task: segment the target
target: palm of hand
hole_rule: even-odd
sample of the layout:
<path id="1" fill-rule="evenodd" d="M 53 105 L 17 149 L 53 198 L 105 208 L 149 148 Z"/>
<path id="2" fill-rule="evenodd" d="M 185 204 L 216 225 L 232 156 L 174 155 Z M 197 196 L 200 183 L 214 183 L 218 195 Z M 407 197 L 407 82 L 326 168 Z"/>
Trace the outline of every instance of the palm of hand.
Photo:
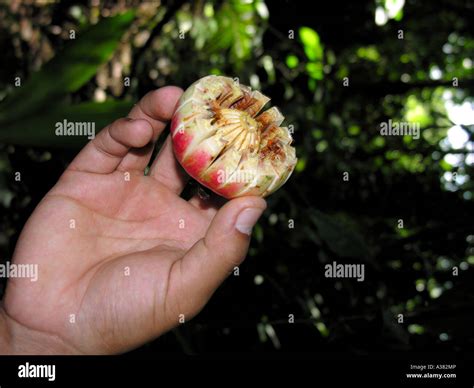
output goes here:
<path id="1" fill-rule="evenodd" d="M 169 291 L 181 289 L 180 278 L 172 270 L 173 266 L 196 241 L 203 237 L 210 221 L 205 215 L 152 178 L 143 176 L 131 176 L 129 181 L 125 179 L 125 174 L 117 172 L 106 176 L 79 172 L 68 172 L 38 207 L 21 237 L 25 242 L 15 256 L 15 263 L 38 264 L 39 272 L 38 282 L 34 283 L 27 279 L 12 280 L 10 285 L 15 291 L 17 281 L 21 292 L 11 295 L 10 303 L 21 308 L 17 320 L 31 328 L 57 333 L 64 339 L 73 338 L 78 342 L 75 346 L 91 338 L 102 347 L 113 350 L 128 343 L 116 343 L 116 338 L 123 338 L 125 342 L 141 342 L 143 334 L 156 330 L 164 331 L 178 322 L 179 308 L 186 301 L 179 301 L 180 294 Z M 39 304 L 36 295 L 39 287 L 44 290 Z M 134 327 L 137 323 L 141 329 L 138 333 Z M 179 282 L 170 287 L 170 281 Z"/>

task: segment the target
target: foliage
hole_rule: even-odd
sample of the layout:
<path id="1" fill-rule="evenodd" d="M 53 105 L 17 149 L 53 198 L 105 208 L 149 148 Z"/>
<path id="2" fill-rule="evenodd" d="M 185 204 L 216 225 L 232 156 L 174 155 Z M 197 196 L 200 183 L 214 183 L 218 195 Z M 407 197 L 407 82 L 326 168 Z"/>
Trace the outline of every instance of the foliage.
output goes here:
<path id="1" fill-rule="evenodd" d="M 10 124 L 14 122 L 16 127 L 7 127 L 2 130 L 6 132 L 21 132 L 21 128 L 26 127 L 20 120 L 37 115 L 41 110 L 41 115 L 45 116 L 44 109 L 50 107 L 52 102 L 60 102 L 71 93 L 76 91 L 92 78 L 96 74 L 98 67 L 109 60 L 117 47 L 120 38 L 133 20 L 133 12 L 129 12 L 106 19 L 82 33 L 80 38 L 72 41 L 66 48 L 50 61 L 38 72 L 32 75 L 25 84 L 18 88 L 0 107 L 0 122 Z M 28 136 L 29 144 L 37 145 L 34 137 Z M 40 145 L 46 145 L 47 143 L 40 143 Z M 54 139 L 53 135 L 48 140 Z"/>
<path id="2" fill-rule="evenodd" d="M 217 293 L 203 312 L 194 320 L 137 352 L 183 349 L 187 352 L 222 350 L 346 350 L 354 352 L 406 349 L 465 349 L 472 345 L 474 295 L 468 280 L 474 264 L 474 239 L 472 231 L 473 187 L 472 53 L 474 38 L 469 27 L 474 10 L 468 1 L 454 0 L 449 2 L 395 1 L 330 2 L 313 13 L 309 5 L 283 1 L 205 1 L 191 2 L 179 1 L 164 3 L 130 1 L 125 5 L 84 5 L 80 2 L 12 6 L 0 5 L 2 51 L 8 60 L 0 75 L 0 140 L 0 196 L 1 220 L 0 249 L 5 259 L 11 257 L 22 224 L 85 139 L 54 136 L 54 123 L 65 119 L 94 121 L 98 128 L 124 114 L 130 105 L 147 91 L 170 83 L 185 87 L 198 78 L 211 73 L 232 75 L 271 96 L 286 116 L 286 125 L 292 125 L 299 162 L 295 173 L 286 186 L 268 199 L 268 210 L 256 229 L 247 262 Z M 365 281 L 325 278 L 324 266 L 331 262 L 365 264 Z M 414 123 L 419 125 L 421 136 L 381 136 L 380 123 Z M 17 75 L 27 81 L 16 91 L 12 82 Z M 463 107 L 472 117 L 461 119 L 454 114 Z M 78 29 L 77 40 L 69 43 L 69 29 Z M 20 170 L 24 179 L 15 182 L 14 174 Z M 404 324 L 398 324 L 398 314 L 404 314 Z M 130 86 L 124 86 L 124 78 L 130 77 Z M 459 268 L 459 276 L 453 276 L 453 267 Z M 291 315 L 296 323 L 287 323 Z"/>

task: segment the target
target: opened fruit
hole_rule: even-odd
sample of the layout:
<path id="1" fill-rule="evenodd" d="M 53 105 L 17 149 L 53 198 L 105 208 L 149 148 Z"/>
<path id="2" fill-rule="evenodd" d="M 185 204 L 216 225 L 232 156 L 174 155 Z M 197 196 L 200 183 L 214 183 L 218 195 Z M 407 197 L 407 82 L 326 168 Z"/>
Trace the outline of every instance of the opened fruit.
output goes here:
<path id="1" fill-rule="evenodd" d="M 171 123 L 171 131 L 175 155 L 187 173 L 203 185 L 225 198 L 232 198 L 249 195 L 266 196 L 274 192 L 285 183 L 293 171 L 296 163 L 295 149 L 291 145 L 292 139 L 287 127 L 279 127 L 284 118 L 276 107 L 260 112 L 264 106 L 270 99 L 258 91 L 252 91 L 249 87 L 241 85 L 230 78 L 221 76 L 206 76 L 192 84 L 181 97 Z"/>

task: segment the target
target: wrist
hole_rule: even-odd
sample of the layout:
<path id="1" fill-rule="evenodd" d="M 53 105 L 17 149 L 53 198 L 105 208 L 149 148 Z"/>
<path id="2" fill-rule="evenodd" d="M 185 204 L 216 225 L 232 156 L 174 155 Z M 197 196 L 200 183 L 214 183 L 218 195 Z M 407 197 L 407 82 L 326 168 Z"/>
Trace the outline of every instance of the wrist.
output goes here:
<path id="1" fill-rule="evenodd" d="M 42 332 L 26 327 L 9 316 L 2 306 L 0 306 L 0 355 L 52 355 L 79 354 L 80 352 L 55 335 Z"/>

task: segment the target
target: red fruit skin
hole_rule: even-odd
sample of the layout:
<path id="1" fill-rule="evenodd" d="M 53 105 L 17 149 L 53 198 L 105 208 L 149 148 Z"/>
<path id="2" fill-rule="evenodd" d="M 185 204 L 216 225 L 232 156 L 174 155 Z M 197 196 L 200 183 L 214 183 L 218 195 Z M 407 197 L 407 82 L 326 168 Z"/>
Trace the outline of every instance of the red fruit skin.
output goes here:
<path id="1" fill-rule="evenodd" d="M 201 151 L 196 151 L 184 158 L 185 151 L 187 150 L 193 139 L 193 136 L 187 131 L 177 129 L 182 122 L 182 118 L 179 112 L 176 112 L 173 117 L 170 126 L 170 132 L 173 138 L 172 144 L 175 155 L 177 159 L 190 176 L 199 181 L 205 186 L 214 192 L 228 199 L 232 197 L 242 189 L 242 184 L 237 183 L 227 184 L 226 187 L 218 188 L 223 184 L 219 180 L 219 175 L 217 172 L 204 181 L 199 176 L 202 171 L 208 165 L 211 158 L 208 153 Z"/>
<path id="2" fill-rule="evenodd" d="M 225 198 L 229 199 L 235 196 L 239 192 L 243 189 L 243 184 L 238 182 L 228 183 L 223 187 L 219 187 L 223 185 L 220 180 L 220 176 L 219 171 L 217 171 L 207 176 L 206 180 L 201 180 L 202 184 L 216 193 Z"/>
<path id="3" fill-rule="evenodd" d="M 198 181 L 204 186 L 221 196 L 227 199 L 233 198 L 236 194 L 242 190 L 243 188 L 241 183 L 227 183 L 223 188 L 219 176 L 219 172 L 214 173 L 206 179 L 200 178 L 199 174 L 203 171 L 204 167 L 208 165 L 211 159 L 210 155 L 205 152 L 200 151 L 196 151 L 184 159 L 178 159 L 183 168 L 186 170 L 189 175 Z M 177 146 L 174 149 L 176 157 L 178 155 Z"/>
<path id="4" fill-rule="evenodd" d="M 175 154 L 179 161 L 181 162 L 184 153 L 188 146 L 192 140 L 192 136 L 188 132 L 177 129 L 180 123 L 181 119 L 180 114 L 176 113 L 173 118 L 170 127 L 170 131 L 173 138 L 173 141 L 172 141 Z"/>
<path id="5" fill-rule="evenodd" d="M 176 157 L 182 166 L 193 178 L 197 179 L 200 171 L 202 171 L 203 167 L 211 160 L 210 156 L 204 152 L 197 151 L 185 158 L 184 157 L 185 152 L 192 141 L 194 137 L 187 131 L 182 131 L 178 129 L 181 121 L 180 113 L 176 113 L 173 118 L 171 123 L 170 130 L 173 139 L 172 143 L 174 152 Z"/>
<path id="6" fill-rule="evenodd" d="M 176 157 L 177 157 L 179 161 L 182 161 L 184 154 L 192 140 L 193 140 L 193 136 L 186 132 L 177 131 L 173 138 L 173 145 Z"/>
<path id="7" fill-rule="evenodd" d="M 194 178 L 199 180 L 199 175 L 204 169 L 210 163 L 212 159 L 210 155 L 203 151 L 196 151 L 184 159 L 180 159 L 182 165 L 188 173 L 190 175 Z"/>
<path id="8" fill-rule="evenodd" d="M 228 184 L 227 187 L 218 190 L 214 190 L 220 195 L 227 199 L 230 199 L 234 197 L 241 189 L 241 185 L 237 183 L 231 183 L 233 184 Z"/>

